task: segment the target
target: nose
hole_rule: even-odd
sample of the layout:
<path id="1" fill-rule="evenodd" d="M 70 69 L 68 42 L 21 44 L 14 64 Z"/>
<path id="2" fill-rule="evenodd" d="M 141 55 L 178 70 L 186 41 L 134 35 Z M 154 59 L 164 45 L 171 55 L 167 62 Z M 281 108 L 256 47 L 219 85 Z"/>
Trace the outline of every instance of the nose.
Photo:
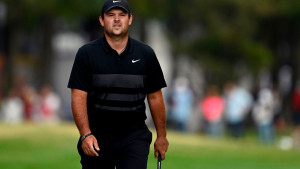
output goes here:
<path id="1" fill-rule="evenodd" d="M 115 21 L 119 21 L 120 19 L 120 18 L 117 14 L 114 19 Z"/>

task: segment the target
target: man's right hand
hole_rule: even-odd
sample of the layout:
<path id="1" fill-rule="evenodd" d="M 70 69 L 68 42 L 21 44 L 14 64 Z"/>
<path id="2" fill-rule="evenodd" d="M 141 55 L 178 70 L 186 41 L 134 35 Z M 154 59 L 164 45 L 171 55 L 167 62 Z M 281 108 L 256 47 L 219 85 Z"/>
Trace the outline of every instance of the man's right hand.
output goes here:
<path id="1" fill-rule="evenodd" d="M 82 146 L 81 144 L 84 153 L 89 156 L 99 156 L 99 154 L 94 150 L 97 149 L 95 150 L 100 151 L 100 149 L 98 145 L 97 139 L 93 136 L 95 135 L 91 135 L 87 137 L 82 141 Z"/>

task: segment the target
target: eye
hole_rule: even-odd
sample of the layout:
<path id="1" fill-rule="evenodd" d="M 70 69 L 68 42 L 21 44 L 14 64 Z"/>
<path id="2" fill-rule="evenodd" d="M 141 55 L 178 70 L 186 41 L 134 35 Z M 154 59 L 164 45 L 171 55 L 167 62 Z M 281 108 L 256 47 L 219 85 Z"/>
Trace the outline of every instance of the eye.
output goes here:
<path id="1" fill-rule="evenodd" d="M 114 16 L 114 14 L 110 13 L 108 13 L 109 18 L 110 17 Z"/>

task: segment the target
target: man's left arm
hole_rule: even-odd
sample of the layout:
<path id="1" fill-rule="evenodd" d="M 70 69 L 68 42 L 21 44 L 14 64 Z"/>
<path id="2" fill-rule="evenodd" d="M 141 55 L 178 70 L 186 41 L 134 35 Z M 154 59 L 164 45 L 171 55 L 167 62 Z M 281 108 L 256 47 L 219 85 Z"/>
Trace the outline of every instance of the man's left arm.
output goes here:
<path id="1" fill-rule="evenodd" d="M 159 90 L 157 92 L 151 93 L 147 95 L 147 98 L 149 105 L 151 113 L 155 126 L 157 134 L 157 137 L 155 143 L 154 142 L 155 155 L 156 159 L 158 157 L 158 153 L 160 153 L 163 160 L 165 159 L 165 154 L 167 151 L 169 144 L 169 143 L 166 136 L 167 135 L 166 130 L 166 114 L 164 102 L 162 92 L 163 91 Z"/>

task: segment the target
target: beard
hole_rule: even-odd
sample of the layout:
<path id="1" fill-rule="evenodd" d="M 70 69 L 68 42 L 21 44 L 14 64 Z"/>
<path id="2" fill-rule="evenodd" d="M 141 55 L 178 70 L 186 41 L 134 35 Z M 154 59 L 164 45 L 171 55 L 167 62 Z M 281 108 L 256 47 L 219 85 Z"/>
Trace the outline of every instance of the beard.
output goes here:
<path id="1" fill-rule="evenodd" d="M 126 29 L 122 28 L 119 30 L 114 30 L 113 28 L 111 29 L 106 29 L 105 32 L 109 37 L 116 37 L 120 38 L 125 37 L 128 35 L 128 28 Z"/>

